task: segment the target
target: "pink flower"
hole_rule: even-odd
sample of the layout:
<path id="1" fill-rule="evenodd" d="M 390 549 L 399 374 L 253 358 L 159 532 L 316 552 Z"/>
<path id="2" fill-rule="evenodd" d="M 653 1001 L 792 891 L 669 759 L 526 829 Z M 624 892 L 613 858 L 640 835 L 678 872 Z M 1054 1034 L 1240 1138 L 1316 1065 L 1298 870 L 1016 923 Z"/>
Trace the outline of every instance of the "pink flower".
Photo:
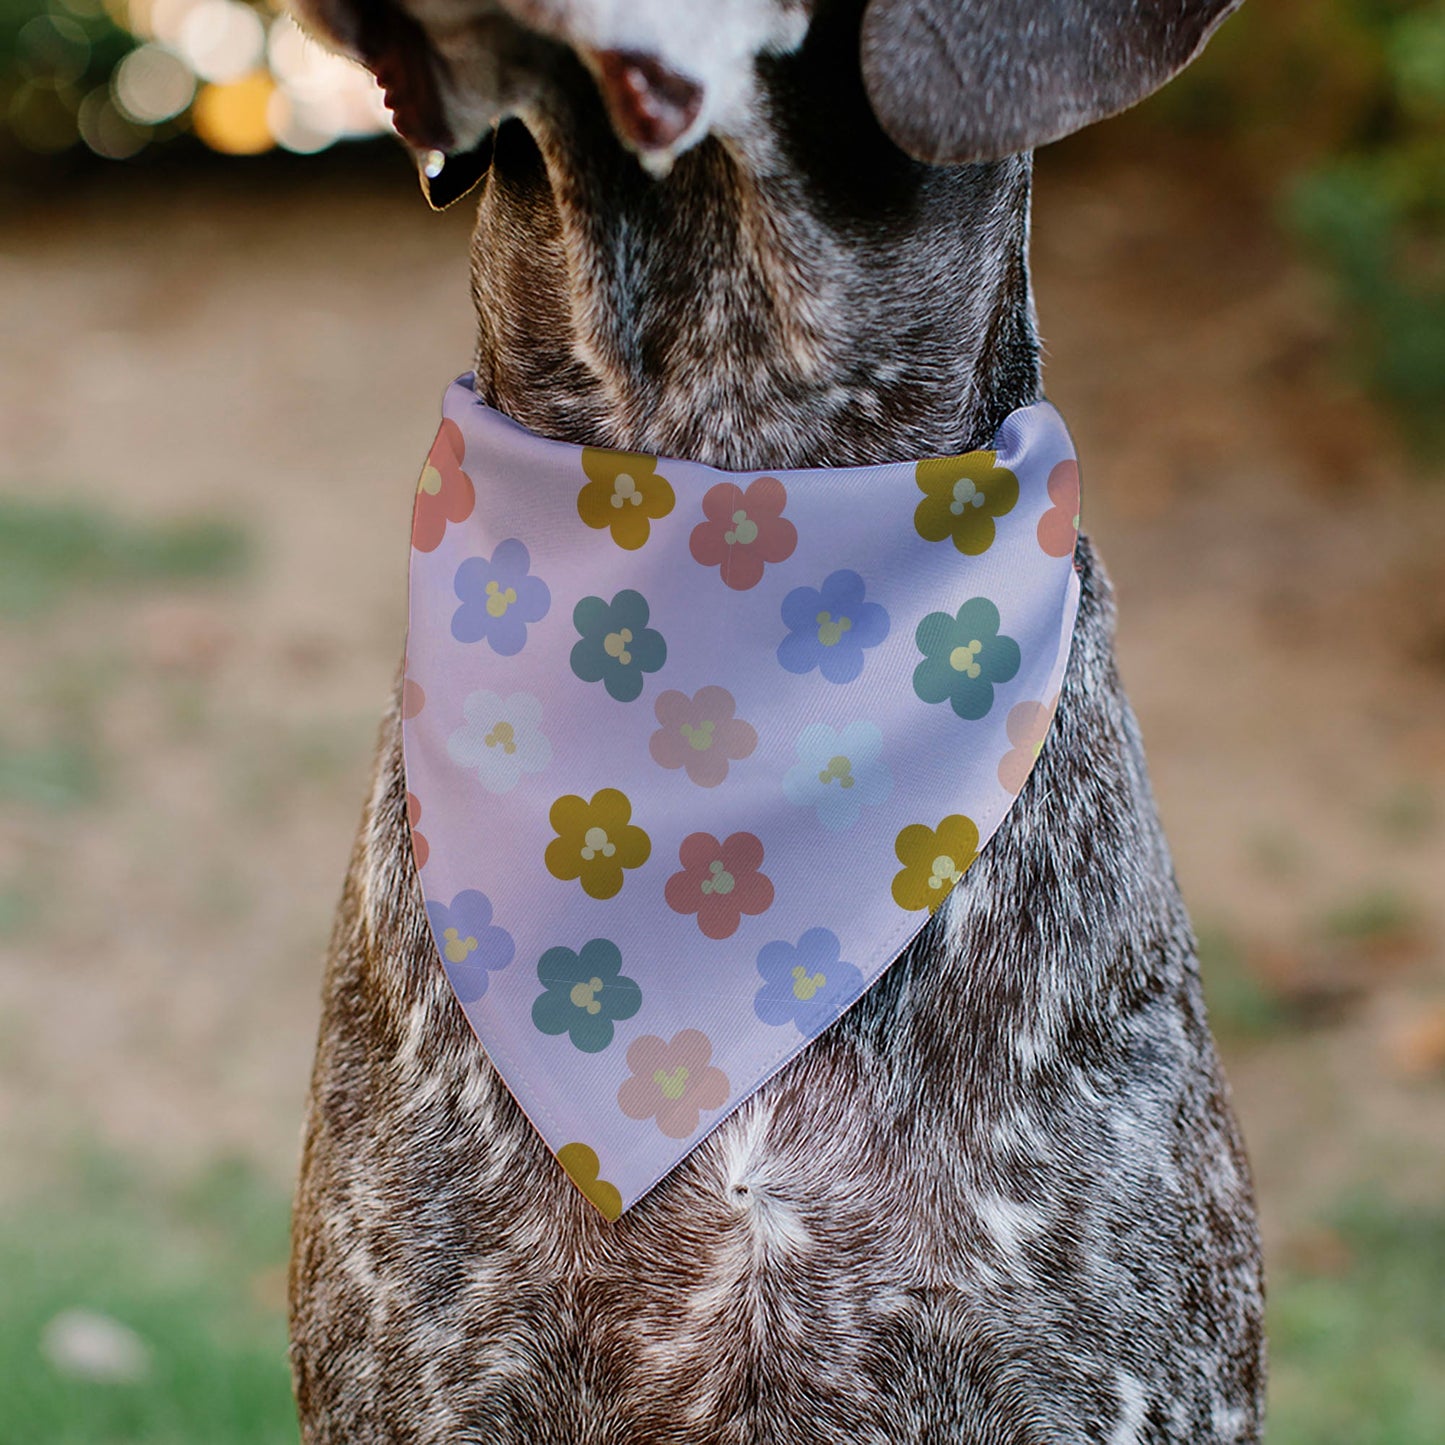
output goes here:
<path id="1" fill-rule="evenodd" d="M 444 419 L 419 480 L 413 515 L 413 545 L 417 550 L 432 552 L 441 542 L 449 523 L 459 523 L 471 515 L 475 506 L 474 486 L 462 467 L 465 444 L 459 426 L 450 419 Z"/>
<path id="2" fill-rule="evenodd" d="M 422 810 L 421 801 L 412 793 L 407 791 L 406 798 L 408 823 L 411 831 L 412 847 L 415 863 L 418 870 L 424 868 L 429 858 L 429 843 L 425 836 L 417 830 Z"/>
<path id="3" fill-rule="evenodd" d="M 698 1128 L 700 1111 L 717 1109 L 726 1101 L 731 1087 L 725 1073 L 711 1065 L 712 1043 L 704 1033 L 690 1028 L 677 1033 L 669 1043 L 655 1035 L 638 1036 L 628 1048 L 626 1060 L 632 1075 L 621 1084 L 616 1099 L 624 1115 L 639 1120 L 654 1118 L 660 1131 L 669 1138 L 684 1139 Z"/>
<path id="4" fill-rule="evenodd" d="M 649 745 L 653 760 L 666 769 L 684 768 L 692 782 L 703 787 L 716 787 L 726 779 L 729 762 L 748 757 L 757 745 L 757 731 L 748 723 L 735 717 L 735 699 L 724 687 L 706 685 L 690 698 L 679 690 L 667 690 L 657 697 L 654 710 L 661 727 L 652 734 Z"/>
<path id="5" fill-rule="evenodd" d="M 1077 540 L 1080 517 L 1080 476 L 1077 462 L 1070 460 L 1059 462 L 1052 470 L 1048 482 L 1048 494 L 1054 505 L 1041 516 L 1037 528 L 1037 539 L 1042 550 L 1052 557 L 1066 557 L 1073 554 Z"/>
<path id="6" fill-rule="evenodd" d="M 678 851 L 683 870 L 670 876 L 665 886 L 665 898 L 670 908 L 681 914 L 697 914 L 699 929 L 709 939 L 729 938 L 738 928 L 742 914 L 759 915 L 770 907 L 774 898 L 774 884 L 758 870 L 765 854 L 761 841 L 752 833 L 734 833 L 721 843 L 711 834 L 700 832 L 685 837 Z"/>
<path id="7" fill-rule="evenodd" d="M 999 782 L 1009 792 L 1016 795 L 1021 791 L 1040 753 L 1058 703 L 1057 695 L 1052 702 L 1025 701 L 1013 706 L 1006 721 L 1007 735 L 1014 748 L 1001 758 L 998 767 Z"/>
<path id="8" fill-rule="evenodd" d="M 791 521 L 781 516 L 787 502 L 786 488 L 774 477 L 760 477 L 743 490 L 734 483 L 720 483 L 707 490 L 702 503 L 707 520 L 694 526 L 690 539 L 690 550 L 695 559 L 704 566 L 719 566 L 722 581 L 733 590 L 749 590 L 761 580 L 766 564 L 780 562 L 792 555 L 797 543 L 797 530 Z"/>

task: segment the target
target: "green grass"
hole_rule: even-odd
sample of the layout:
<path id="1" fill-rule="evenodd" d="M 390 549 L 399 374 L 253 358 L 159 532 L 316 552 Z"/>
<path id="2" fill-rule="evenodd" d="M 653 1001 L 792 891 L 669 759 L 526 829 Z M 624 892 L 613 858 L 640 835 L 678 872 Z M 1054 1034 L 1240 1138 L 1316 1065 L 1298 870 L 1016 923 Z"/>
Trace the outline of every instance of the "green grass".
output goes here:
<path id="1" fill-rule="evenodd" d="M 240 571 L 249 556 L 246 536 L 231 523 L 212 520 L 181 521 L 157 525 L 126 521 L 86 503 L 0 496 L 0 618 L 28 618 L 45 612 L 71 592 L 148 584 L 184 582 L 230 576 Z"/>
<path id="2" fill-rule="evenodd" d="M 164 1197 L 113 1167 L 92 1163 L 74 1185 L 49 1202 L 0 1218 L 0 1380 L 5 1381 L 0 1409 L 0 1445 L 293 1445 L 297 1438 L 285 1353 L 285 1322 L 276 1289 L 286 1250 L 286 1203 L 237 1165 L 218 1168 L 187 1190 Z M 98 1383 L 61 1374 L 44 1357 L 39 1343 L 46 1324 L 64 1310 L 98 1311 L 136 1332 L 150 1351 L 151 1369 L 138 1383 Z"/>
<path id="3" fill-rule="evenodd" d="M 1272 1372 L 1270 1445 L 1438 1445 L 1445 1436 L 1445 1209 L 1407 1210 L 1372 1200 L 1359 1200 L 1340 1210 L 1331 1224 L 1343 1246 L 1343 1267 L 1335 1273 L 1316 1275 L 1279 1271 L 1274 1281 L 1270 1313 Z"/>

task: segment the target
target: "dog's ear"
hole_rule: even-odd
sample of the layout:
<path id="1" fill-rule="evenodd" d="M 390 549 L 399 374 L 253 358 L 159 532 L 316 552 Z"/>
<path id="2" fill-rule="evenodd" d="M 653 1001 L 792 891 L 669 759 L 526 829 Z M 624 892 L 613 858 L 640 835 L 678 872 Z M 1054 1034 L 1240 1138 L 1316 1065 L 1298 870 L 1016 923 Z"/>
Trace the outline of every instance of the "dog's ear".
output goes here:
<path id="1" fill-rule="evenodd" d="M 869 0 L 862 28 L 862 65 L 866 89 L 881 126 L 900 148 L 917 159 L 938 165 L 993 160 L 1050 142 L 1126 108 L 1156 90 L 1193 60 L 1214 30 L 1243 0 Z"/>

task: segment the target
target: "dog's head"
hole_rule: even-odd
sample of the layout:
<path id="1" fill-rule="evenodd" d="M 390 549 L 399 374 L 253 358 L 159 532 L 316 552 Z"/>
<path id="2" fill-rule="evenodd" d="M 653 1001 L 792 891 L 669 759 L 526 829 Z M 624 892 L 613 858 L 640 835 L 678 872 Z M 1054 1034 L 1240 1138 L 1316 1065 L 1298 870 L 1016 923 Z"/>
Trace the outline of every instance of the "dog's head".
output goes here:
<path id="1" fill-rule="evenodd" d="M 1241 0 L 613 0 L 293 0 L 303 21 L 330 42 L 363 62 L 384 85 L 398 132 L 432 163 L 477 150 L 501 118 L 536 119 L 567 87 L 596 86 L 619 139 L 655 172 L 708 134 L 738 135 L 752 122 L 759 60 L 796 49 L 824 10 L 853 24 L 866 97 L 883 129 L 902 151 L 922 162 L 948 164 L 995 159 L 1051 141 L 1140 101 L 1190 62 L 1215 28 Z"/>

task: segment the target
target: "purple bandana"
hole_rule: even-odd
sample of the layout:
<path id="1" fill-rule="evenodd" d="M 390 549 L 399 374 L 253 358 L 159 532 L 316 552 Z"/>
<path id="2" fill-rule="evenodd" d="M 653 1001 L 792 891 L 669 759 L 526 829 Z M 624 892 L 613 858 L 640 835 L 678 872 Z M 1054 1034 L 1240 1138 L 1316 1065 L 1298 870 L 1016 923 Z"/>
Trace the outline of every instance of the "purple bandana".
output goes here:
<path id="1" fill-rule="evenodd" d="M 635 1202 L 884 974 L 987 843 L 1028 777 L 1053 715 L 1077 610 L 1078 471 L 1067 429 L 1048 403 L 1013 412 L 987 451 L 914 463 L 767 473 L 727 473 L 694 463 L 580 447 L 539 438 L 477 400 L 466 376 L 451 386 L 415 503 L 403 730 L 412 840 L 437 948 L 455 993 L 494 1065 L 577 1187 L 611 1220 Z"/>

